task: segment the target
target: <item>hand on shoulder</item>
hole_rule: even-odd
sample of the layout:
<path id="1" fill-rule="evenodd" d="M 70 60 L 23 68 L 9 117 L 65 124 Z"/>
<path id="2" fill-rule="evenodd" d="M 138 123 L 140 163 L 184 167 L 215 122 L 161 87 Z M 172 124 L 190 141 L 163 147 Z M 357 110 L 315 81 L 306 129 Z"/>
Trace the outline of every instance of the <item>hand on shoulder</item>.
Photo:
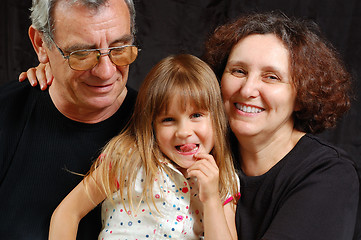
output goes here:
<path id="1" fill-rule="evenodd" d="M 53 77 L 50 66 L 47 62 L 47 64 L 40 63 L 37 67 L 33 67 L 28 69 L 26 72 L 22 72 L 19 76 L 19 81 L 22 82 L 26 80 L 27 79 L 33 87 L 37 86 L 39 82 L 40 86 L 41 91 L 42 90 L 46 90 L 49 84 L 49 87 L 52 83 L 53 79 Z"/>

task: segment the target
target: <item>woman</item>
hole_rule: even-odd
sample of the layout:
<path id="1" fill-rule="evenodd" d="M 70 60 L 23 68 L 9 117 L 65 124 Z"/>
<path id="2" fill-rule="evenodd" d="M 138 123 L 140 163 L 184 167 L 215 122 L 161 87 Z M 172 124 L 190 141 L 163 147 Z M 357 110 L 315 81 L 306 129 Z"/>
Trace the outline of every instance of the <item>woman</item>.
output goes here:
<path id="1" fill-rule="evenodd" d="M 242 17 L 217 29 L 207 43 L 205 59 L 213 68 L 219 77 L 225 106 L 233 136 L 232 142 L 235 157 L 240 167 L 241 197 L 237 206 L 236 218 L 237 232 L 240 239 L 352 239 L 355 225 L 359 191 L 358 177 L 352 162 L 338 149 L 312 135 L 334 126 L 337 120 L 349 107 L 350 78 L 330 44 L 321 38 L 315 25 L 295 19 L 290 19 L 280 14 L 268 13 L 266 14 L 254 14 Z"/>

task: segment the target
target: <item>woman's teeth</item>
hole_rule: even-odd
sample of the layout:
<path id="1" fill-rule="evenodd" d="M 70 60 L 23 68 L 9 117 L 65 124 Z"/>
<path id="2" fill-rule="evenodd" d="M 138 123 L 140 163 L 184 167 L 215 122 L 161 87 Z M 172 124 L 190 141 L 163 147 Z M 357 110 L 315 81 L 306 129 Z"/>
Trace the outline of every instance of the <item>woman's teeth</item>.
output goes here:
<path id="1" fill-rule="evenodd" d="M 238 104 L 240 103 L 236 103 L 235 105 L 237 109 L 242 111 L 246 113 L 261 113 L 259 112 L 264 111 L 260 108 L 254 107 Z"/>

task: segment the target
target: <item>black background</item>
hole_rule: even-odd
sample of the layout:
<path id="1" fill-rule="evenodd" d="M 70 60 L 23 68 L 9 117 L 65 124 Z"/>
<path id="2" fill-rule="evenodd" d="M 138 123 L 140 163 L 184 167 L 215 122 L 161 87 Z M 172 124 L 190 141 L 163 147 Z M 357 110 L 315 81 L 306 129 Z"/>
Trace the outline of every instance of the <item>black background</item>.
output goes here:
<path id="1" fill-rule="evenodd" d="M 281 10 L 289 16 L 295 16 L 313 20 L 318 23 L 327 38 L 331 41 L 341 54 L 349 70 L 353 74 L 355 98 L 351 109 L 339 123 L 337 128 L 325 132 L 320 136 L 343 148 L 350 154 L 357 165 L 360 175 L 361 155 L 361 56 L 361 0 L 135 0 L 137 15 L 136 19 L 137 29 L 137 42 L 142 50 L 136 62 L 131 65 L 131 72 L 128 82 L 129 86 L 137 89 L 145 76 L 152 66 L 162 58 L 170 54 L 181 53 L 190 53 L 201 57 L 203 50 L 203 43 L 214 27 L 245 12 L 258 11 Z M 1 18 L 0 25 L 1 29 L 0 38 L 0 84 L 17 79 L 20 72 L 38 64 L 38 60 L 27 35 L 27 30 L 30 25 L 29 14 L 31 0 L 2 0 L 2 5 L 0 11 Z"/>

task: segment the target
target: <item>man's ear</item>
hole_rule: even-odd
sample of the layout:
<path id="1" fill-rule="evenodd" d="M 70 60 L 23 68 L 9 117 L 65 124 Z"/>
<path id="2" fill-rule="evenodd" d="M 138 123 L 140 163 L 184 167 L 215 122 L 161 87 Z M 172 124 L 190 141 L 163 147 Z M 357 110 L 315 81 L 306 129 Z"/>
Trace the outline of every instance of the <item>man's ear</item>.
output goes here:
<path id="1" fill-rule="evenodd" d="M 42 37 L 42 33 L 36 29 L 31 25 L 29 28 L 28 34 L 31 41 L 34 49 L 36 52 L 37 53 L 39 62 L 46 64 L 49 60 L 48 57 L 48 54 L 46 50 L 46 44 L 43 40 Z"/>

